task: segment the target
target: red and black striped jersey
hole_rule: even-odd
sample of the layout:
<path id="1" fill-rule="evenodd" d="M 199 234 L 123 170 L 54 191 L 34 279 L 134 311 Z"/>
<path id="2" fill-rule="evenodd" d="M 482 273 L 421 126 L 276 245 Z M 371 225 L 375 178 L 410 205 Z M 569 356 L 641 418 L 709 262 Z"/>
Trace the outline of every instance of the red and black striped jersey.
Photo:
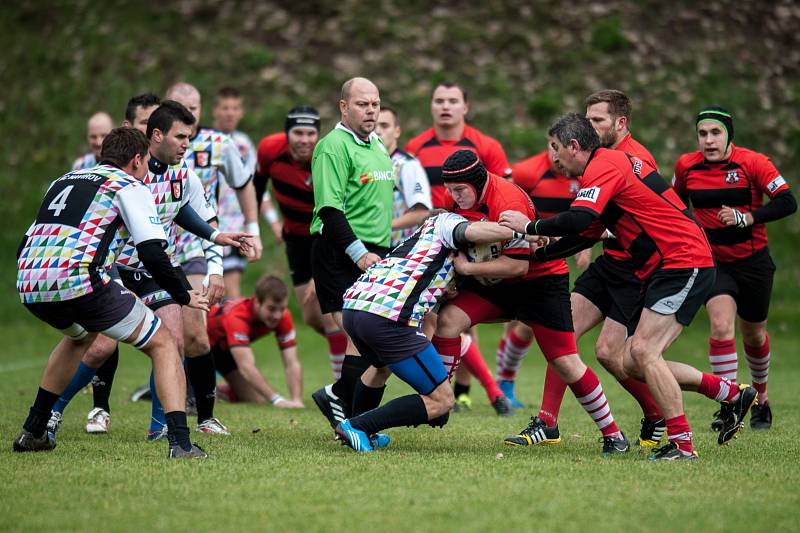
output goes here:
<path id="1" fill-rule="evenodd" d="M 207 329 L 210 344 L 225 350 L 236 347 L 244 347 L 264 336 L 274 331 L 279 349 L 283 350 L 296 345 L 296 334 L 290 311 L 286 308 L 282 318 L 275 328 L 269 327 L 258 318 L 255 308 L 258 305 L 254 295 L 250 297 L 234 299 L 212 306 L 208 314 Z"/>
<path id="2" fill-rule="evenodd" d="M 564 211 L 568 210 L 580 187 L 578 179 L 570 178 L 558 173 L 554 170 L 547 151 L 542 152 L 512 165 L 512 180 L 530 196 L 538 214 L 542 218 L 547 218 Z"/>
<path id="3" fill-rule="evenodd" d="M 635 273 L 639 279 L 646 280 L 658 269 L 698 268 L 713 267 L 714 262 L 709 244 L 704 233 L 677 194 L 654 168 L 639 158 L 616 150 L 598 148 L 591 156 L 581 179 L 581 188 L 571 208 L 587 210 L 599 217 L 599 224 L 593 224 L 587 232 L 588 236 L 599 238 L 604 227 L 613 232 L 619 243 L 630 254 Z"/>
<path id="4" fill-rule="evenodd" d="M 688 197 L 693 208 L 695 217 L 705 231 L 715 257 L 719 262 L 726 263 L 749 257 L 767 246 L 766 224 L 755 224 L 746 228 L 725 225 L 716 217 L 723 205 L 745 212 L 755 211 L 764 205 L 763 194 L 771 199 L 790 187 L 766 155 L 733 145 L 729 160 L 716 163 L 706 162 L 701 151 L 683 154 L 676 164 L 672 187 L 684 198 Z"/>
<path id="5" fill-rule="evenodd" d="M 444 185 L 442 177 L 442 167 L 445 161 L 450 155 L 459 150 L 466 149 L 475 152 L 486 168 L 488 172 L 507 178 L 511 175 L 511 168 L 505 153 L 500 143 L 493 138 L 466 124 L 461 140 L 441 140 L 436 137 L 435 129 L 431 128 L 410 140 L 406 145 L 405 150 L 416 157 L 424 167 L 431 186 L 432 203 L 434 208 L 451 209 L 453 202 Z"/>
<path id="6" fill-rule="evenodd" d="M 613 150 L 621 151 L 636 157 L 643 161 L 657 171 L 658 167 L 654 158 L 650 152 L 640 143 L 633 138 L 630 131 Z M 632 256 L 613 238 L 603 239 L 603 253 L 617 261 L 630 261 Z"/>
<path id="7" fill-rule="evenodd" d="M 523 213 L 532 220 L 536 219 L 536 210 L 530 199 L 524 191 L 516 185 L 489 172 L 487 183 L 478 204 L 467 210 L 461 209 L 456 205 L 453 211 L 471 221 L 477 221 L 484 220 L 497 222 L 502 212 L 508 210 L 514 210 Z M 564 259 L 545 261 L 533 260 L 530 256 L 530 250 L 525 241 L 521 241 L 519 247 L 511 246 L 504 247 L 502 254 L 512 258 L 530 260 L 529 269 L 523 279 L 532 279 L 547 275 L 568 273 L 568 266 Z M 520 282 L 519 278 L 505 279 L 504 282 Z"/>
<path id="8" fill-rule="evenodd" d="M 281 132 L 266 136 L 260 142 L 258 147 L 255 185 L 257 197 L 261 199 L 266 189 L 267 181 L 272 180 L 272 193 L 283 216 L 284 231 L 291 235 L 308 236 L 314 207 L 313 185 L 310 162 L 302 163 L 292 158 L 285 132 Z"/>

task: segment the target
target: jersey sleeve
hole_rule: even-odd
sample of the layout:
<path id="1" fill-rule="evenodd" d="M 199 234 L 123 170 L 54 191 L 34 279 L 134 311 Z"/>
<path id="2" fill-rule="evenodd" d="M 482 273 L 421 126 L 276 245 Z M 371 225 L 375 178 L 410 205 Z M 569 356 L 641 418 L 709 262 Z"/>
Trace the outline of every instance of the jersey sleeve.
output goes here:
<path id="1" fill-rule="evenodd" d="M 789 189 L 789 185 L 768 157 L 758 154 L 752 162 L 756 185 L 761 190 L 768 195 L 770 199 L 774 198 L 778 193 Z"/>
<path id="2" fill-rule="evenodd" d="M 312 158 L 312 176 L 314 176 L 314 193 L 315 211 L 317 212 L 324 207 L 331 207 L 344 212 L 345 192 L 349 170 L 347 161 L 338 155 L 327 151 L 323 151 Z"/>
<path id="3" fill-rule="evenodd" d="M 242 134 L 241 137 L 241 141 L 245 147 L 246 153 L 244 154 L 243 163 L 246 175 L 251 176 L 255 175 L 256 163 L 257 159 L 255 147 L 249 136 Z"/>
<path id="4" fill-rule="evenodd" d="M 220 169 L 228 185 L 235 189 L 240 189 L 246 185 L 252 177 L 252 173 L 248 174 L 242 162 L 240 153 L 234 142 L 229 137 L 222 143 L 222 165 Z"/>
<path id="5" fill-rule="evenodd" d="M 672 187 L 679 196 L 686 197 L 687 193 L 686 176 L 686 169 L 681 158 L 676 163 L 672 180 Z"/>
<path id="6" fill-rule="evenodd" d="M 210 204 L 205 196 L 203 185 L 199 178 L 193 171 L 189 170 L 187 173 L 186 190 L 187 189 L 182 205 L 190 205 L 204 221 L 208 221 L 216 217 L 216 213 L 214 209 Z"/>
<path id="7" fill-rule="evenodd" d="M 402 188 L 404 198 L 406 205 L 410 208 L 418 204 L 422 205 L 428 209 L 432 209 L 432 201 L 429 181 L 426 172 L 417 159 L 410 159 L 401 167 L 399 178 Z"/>
<path id="8" fill-rule="evenodd" d="M 121 189 L 115 194 L 114 201 L 118 208 L 121 216 L 134 244 L 155 240 L 168 241 L 157 212 L 152 194 L 148 188 L 137 183 L 135 183 Z"/>
<path id="9" fill-rule="evenodd" d="M 512 176 L 512 170 L 501 144 L 497 141 L 493 139 L 487 139 L 483 152 L 480 156 L 485 166 L 488 171 L 501 177 L 508 178 Z"/>
<path id="10" fill-rule="evenodd" d="M 452 213 L 442 213 L 436 217 L 435 225 L 439 236 L 446 247 L 453 250 L 457 249 L 454 236 L 455 228 L 461 223 L 468 220 L 460 215 Z"/>
<path id="11" fill-rule="evenodd" d="M 285 309 L 283 318 L 282 318 L 275 331 L 277 343 L 280 349 L 285 349 L 296 345 L 296 334 L 291 315 L 288 309 Z"/>
<path id="12" fill-rule="evenodd" d="M 583 188 L 579 190 L 569 209 L 583 209 L 593 212 L 599 217 L 608 203 L 617 193 L 623 181 L 623 176 L 620 170 L 613 165 L 603 161 L 597 161 L 587 166 L 582 179 Z"/>
<path id="13" fill-rule="evenodd" d="M 237 313 L 237 308 L 232 309 L 223 316 L 221 322 L 229 348 L 250 346 L 251 342 L 250 332 L 251 328 L 249 320 L 241 313 Z"/>

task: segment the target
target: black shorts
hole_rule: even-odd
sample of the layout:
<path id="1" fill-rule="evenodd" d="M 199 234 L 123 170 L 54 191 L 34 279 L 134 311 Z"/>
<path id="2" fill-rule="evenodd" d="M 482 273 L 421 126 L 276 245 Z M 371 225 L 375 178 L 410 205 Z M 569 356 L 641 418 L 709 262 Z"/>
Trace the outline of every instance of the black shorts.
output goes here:
<path id="1" fill-rule="evenodd" d="M 218 346 L 212 346 L 211 350 L 214 360 L 215 367 L 217 372 L 224 377 L 239 368 L 229 349 L 224 349 Z"/>
<path id="2" fill-rule="evenodd" d="M 113 281 L 90 293 L 71 300 L 52 302 L 24 303 L 25 307 L 36 317 L 75 339 L 83 338 L 87 332 L 107 334 L 118 341 L 129 337 L 149 312 L 133 294 L 119 283 Z"/>
<path id="3" fill-rule="evenodd" d="M 241 253 L 238 248 L 231 246 L 224 246 L 224 254 L 222 259 L 223 269 L 224 273 L 233 272 L 243 272 L 245 269 L 248 261 Z"/>
<path id="4" fill-rule="evenodd" d="M 208 269 L 206 259 L 203 257 L 195 257 L 191 259 L 180 265 L 186 276 L 193 275 L 200 275 L 204 276 L 208 273 Z"/>
<path id="5" fill-rule="evenodd" d="M 513 283 L 502 283 L 486 286 L 468 278 L 458 289 L 460 294 L 450 303 L 456 304 L 470 316 L 473 325 L 486 321 L 479 315 L 490 314 L 486 317 L 489 321 L 504 320 L 516 320 L 535 323 L 556 331 L 574 332 L 569 292 L 569 274 L 555 274 Z M 470 303 L 469 293 L 478 296 L 479 300 Z M 496 309 L 489 309 L 480 299 L 492 305 Z"/>
<path id="6" fill-rule="evenodd" d="M 134 270 L 120 267 L 118 270 L 120 279 L 125 287 L 138 296 L 147 307 L 154 311 L 167 305 L 174 304 L 178 304 L 167 292 L 158 285 L 149 273 L 145 270 L 140 269 Z"/>
<path id="7" fill-rule="evenodd" d="M 316 233 L 312 238 L 312 270 L 317 295 L 321 310 L 323 314 L 341 311 L 343 306 L 343 296 L 346 291 L 358 278 L 362 273 L 361 269 L 343 251 L 338 249 L 333 241 Z M 364 243 L 368 251 L 384 257 L 389 250 L 386 248 L 369 243 Z"/>
<path id="8" fill-rule="evenodd" d="M 731 296 L 737 304 L 737 315 L 747 322 L 761 322 L 767 320 L 774 275 L 776 267 L 766 247 L 747 258 L 731 263 L 718 263 L 716 281 L 707 300 L 719 295 L 726 294 Z"/>
<path id="9" fill-rule="evenodd" d="M 707 297 L 714 285 L 716 274 L 716 267 L 698 268 L 661 269 L 656 271 L 645 284 L 644 307 L 654 312 L 664 315 L 674 314 L 677 322 L 688 327 L 699 309 L 706 302 Z"/>
<path id="10" fill-rule="evenodd" d="M 310 281 L 312 277 L 312 239 L 311 235 L 300 235 L 288 234 L 284 232 L 283 237 L 287 259 L 293 285 L 301 285 Z"/>
<path id="11" fill-rule="evenodd" d="M 367 312 L 348 309 L 343 311 L 343 326 L 361 355 L 367 359 L 372 366 L 379 368 L 408 359 L 420 353 L 431 343 L 420 328 L 416 328 Z"/>
<path id="12" fill-rule="evenodd" d="M 573 291 L 583 296 L 599 309 L 603 316 L 611 319 L 627 327 L 630 335 L 635 329 L 642 309 L 643 283 L 636 277 L 631 263 L 619 261 L 602 254 L 575 281 Z"/>

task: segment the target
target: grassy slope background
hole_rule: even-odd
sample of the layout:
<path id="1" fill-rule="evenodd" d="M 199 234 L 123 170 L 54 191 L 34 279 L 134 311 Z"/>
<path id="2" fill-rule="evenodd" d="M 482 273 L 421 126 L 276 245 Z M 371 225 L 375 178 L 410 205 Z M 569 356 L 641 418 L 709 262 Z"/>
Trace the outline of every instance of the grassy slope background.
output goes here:
<path id="1" fill-rule="evenodd" d="M 524 411 L 511 420 L 496 419 L 476 388 L 476 413 L 454 418 L 447 431 L 398 430 L 391 450 L 369 457 L 350 455 L 336 449 L 313 407 L 297 414 L 223 404 L 218 411 L 236 434 L 226 443 L 203 439 L 216 458 L 200 467 L 164 464 L 162 446 L 147 446 L 140 440 L 147 408 L 123 399 L 146 375 L 147 361 L 126 348 L 114 396 L 114 433 L 100 446 L 80 428 L 91 398 L 80 395 L 68 415 L 59 450 L 48 456 L 12 456 L 7 446 L 30 404 L 46 355 L 58 336 L 25 314 L 14 292 L 14 251 L 49 181 L 64 171 L 84 147 L 85 119 L 101 108 L 120 120 L 126 99 L 145 90 L 161 91 L 181 78 L 198 85 L 205 98 L 207 123 L 214 90 L 222 84 L 236 84 L 246 95 L 248 114 L 241 127 L 255 138 L 281 128 L 286 109 L 304 101 L 321 109 L 326 129 L 335 123 L 338 88 L 346 77 L 363 74 L 377 81 L 384 100 L 399 109 L 408 135 L 429 125 L 428 97 L 434 82 L 451 78 L 467 84 L 472 101 L 471 122 L 502 141 L 512 161 L 542 149 L 545 128 L 561 111 L 582 109 L 582 98 L 592 90 L 617 86 L 634 99 L 633 132 L 651 150 L 668 176 L 679 153 L 694 148 L 692 120 L 699 106 L 719 102 L 735 112 L 737 143 L 768 153 L 794 186 L 800 165 L 799 7 L 793 2 L 713 2 L 696 9 L 691 2 L 578 2 L 570 7 L 560 2 L 431 3 L 418 1 L 211 2 L 188 0 L 150 5 L 111 1 L 5 3 L 0 9 L 0 78 L 5 82 L 0 97 L 0 195 L 4 200 L 4 223 L 0 238 L 0 334 L 7 346 L 0 354 L 0 401 L 6 412 L 0 428 L 0 529 L 86 529 L 99 516 L 110 529 L 266 529 L 366 529 L 368 523 L 389 529 L 524 529 L 607 529 L 655 524 L 678 530 L 716 530 L 747 524 L 750 529 L 792 529 L 798 503 L 797 430 L 800 416 L 790 409 L 800 370 L 797 334 L 797 217 L 770 225 L 771 247 L 779 268 L 771 315 L 775 360 L 771 377 L 772 400 L 780 409 L 780 423 L 768 436 L 745 435 L 732 446 L 720 451 L 705 423 L 713 406 L 691 394 L 686 399 L 703 461 L 685 468 L 655 468 L 632 457 L 611 464 L 598 459 L 594 428 L 572 399 L 566 397 L 562 415 L 565 447 L 530 450 L 502 450 L 498 438 L 525 425 Z M 329 378 L 321 339 L 302 326 L 299 330 L 307 393 Z M 704 367 L 707 321 L 702 315 L 672 351 L 673 356 Z M 632 401 L 601 372 L 617 418 L 629 434 L 637 431 L 639 415 Z M 530 405 L 538 400 L 544 366 L 535 351 L 526 361 L 520 384 L 521 396 Z M 260 364 L 282 391 L 284 387 L 272 340 L 259 345 Z M 247 272 L 247 287 L 263 269 L 287 274 L 282 252 L 272 245 L 263 262 Z M 480 330 L 483 351 L 490 359 L 499 330 L 494 326 Z M 351 496 L 341 508 L 327 493 L 334 485 Z M 394 383 L 387 395 L 404 394 L 407 389 Z M 581 343 L 582 353 L 591 354 L 592 337 Z"/>

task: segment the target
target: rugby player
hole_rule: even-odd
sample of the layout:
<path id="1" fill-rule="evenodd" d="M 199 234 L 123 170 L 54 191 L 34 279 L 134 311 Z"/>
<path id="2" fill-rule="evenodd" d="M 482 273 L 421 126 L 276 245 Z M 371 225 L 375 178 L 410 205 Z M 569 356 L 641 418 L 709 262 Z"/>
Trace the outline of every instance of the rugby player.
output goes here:
<path id="1" fill-rule="evenodd" d="M 125 118 L 123 121 L 123 126 L 132 127 L 146 134 L 148 121 L 151 114 L 159 106 L 161 102 L 159 97 L 152 93 L 144 93 L 133 97 L 127 102 L 125 113 Z"/>
<path id="2" fill-rule="evenodd" d="M 82 356 L 100 333 L 135 346 L 152 358 L 155 376 L 165 405 L 170 458 L 202 458 L 208 455 L 190 442 L 184 404 L 186 387 L 176 340 L 139 298 L 113 281 L 109 271 L 125 246 L 132 246 L 147 269 L 177 303 L 208 310 L 208 299 L 198 291 L 189 289 L 184 275 L 172 265 L 164 250 L 168 242 L 151 194 L 140 182 L 147 174 L 149 160 L 147 139 L 142 133 L 131 128 L 121 128 L 111 131 L 102 144 L 99 165 L 89 169 L 73 172 L 54 181 L 45 196 L 36 219 L 23 238 L 18 254 L 18 290 L 27 309 L 40 319 L 63 332 L 65 336 L 50 356 L 35 402 L 13 447 L 15 451 L 52 450 L 56 444 L 46 431 L 50 410 L 70 380 Z M 43 256 L 53 260 L 42 261 Z"/>
<path id="3" fill-rule="evenodd" d="M 457 366 L 460 348 L 459 334 L 478 323 L 516 319 L 530 326 L 547 361 L 569 385 L 578 400 L 596 424 L 603 435 L 603 454 L 626 453 L 629 448 L 628 441 L 617 427 L 602 388 L 594 372 L 582 362 L 577 352 L 569 301 L 568 267 L 563 259 L 548 261 L 531 261 L 528 243 L 519 237 L 499 247 L 497 259 L 460 266 L 458 257 L 455 264 L 463 274 L 500 279 L 500 283 L 488 287 L 469 279 L 460 287 L 457 297 L 444 303 L 439 313 L 436 333 L 431 342 L 452 369 Z M 443 166 L 442 177 L 457 206 L 456 212 L 471 220 L 498 221 L 502 212 L 509 210 L 526 212 L 529 219 L 536 219 L 536 212 L 528 196 L 517 186 L 487 171 L 474 152 L 462 149 L 450 156 Z"/>
<path id="4" fill-rule="evenodd" d="M 632 338 L 626 345 L 624 368 L 629 375 L 645 380 L 665 419 L 669 443 L 654 451 L 653 460 L 695 459 L 691 430 L 683 410 L 681 387 L 699 392 L 721 403 L 724 426 L 718 439 L 719 444 L 726 444 L 739 430 L 744 416 L 755 401 L 757 393 L 753 388 L 701 372 L 685 364 L 664 361 L 663 354 L 691 321 L 713 285 L 715 274 L 714 262 L 707 239 L 680 199 L 653 167 L 635 156 L 601 147 L 599 137 L 588 118 L 574 113 L 570 113 L 560 118 L 549 130 L 556 163 L 569 175 L 579 177 L 582 187 L 569 210 L 549 219 L 536 220 L 519 212 L 507 211 L 500 216 L 500 223 L 531 235 L 566 236 L 552 246 L 562 249 L 579 249 L 581 233 L 586 244 L 601 237 L 607 229 L 615 235 L 623 249 L 631 253 L 637 278 L 644 283 L 643 309 Z M 535 251 L 535 257 L 549 257 L 547 246 Z"/>
<path id="5" fill-rule="evenodd" d="M 114 127 L 113 120 L 109 114 L 101 111 L 94 114 L 88 119 L 86 138 L 91 151 L 76 159 L 73 163 L 72 170 L 79 170 L 93 167 L 97 164 L 103 140 Z"/>
<path id="6" fill-rule="evenodd" d="M 710 321 L 709 360 L 714 374 L 736 382 L 738 365 L 735 340 L 735 324 L 737 315 L 753 386 L 758 392 L 757 404 L 753 406 L 750 421 L 752 429 L 770 429 L 773 415 L 766 393 L 771 353 L 766 325 L 775 269 L 767 244 L 766 223 L 791 215 L 797 210 L 797 204 L 789 185 L 767 156 L 733 144 L 734 128 L 732 115 L 724 108 L 713 106 L 700 111 L 695 122 L 699 150 L 682 155 L 676 163 L 673 184 L 678 195 L 694 208 L 694 216 L 705 231 L 717 264 L 717 275 L 715 283 L 705 302 Z M 712 427 L 719 431 L 722 421 L 717 416 Z M 763 199 L 765 193 L 771 201 L 765 205 Z"/>
<path id="7" fill-rule="evenodd" d="M 347 337 L 330 314 L 322 314 L 312 278 L 311 243 L 310 226 L 314 209 L 314 186 L 311 171 L 311 158 L 319 138 L 320 120 L 318 111 L 311 106 L 301 105 L 290 109 L 284 122 L 284 131 L 265 136 L 259 143 L 257 157 L 257 171 L 254 179 L 257 197 L 262 198 L 266 197 L 268 181 L 272 181 L 272 191 L 283 217 L 282 238 L 296 298 L 300 304 L 303 321 L 326 338 L 331 368 L 335 379 L 339 379 L 347 346 Z"/>

